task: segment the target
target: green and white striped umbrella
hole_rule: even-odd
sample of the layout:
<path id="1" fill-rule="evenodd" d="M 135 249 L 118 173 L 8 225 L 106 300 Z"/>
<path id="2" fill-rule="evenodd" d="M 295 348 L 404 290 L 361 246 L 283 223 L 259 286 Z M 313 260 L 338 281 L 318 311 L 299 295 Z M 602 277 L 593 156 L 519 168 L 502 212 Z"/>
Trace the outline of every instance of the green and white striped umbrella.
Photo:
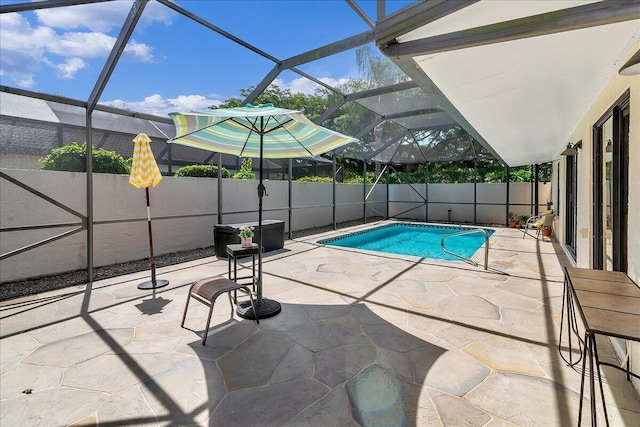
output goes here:
<path id="1" fill-rule="evenodd" d="M 175 128 L 175 138 L 166 141 L 215 152 L 260 159 L 258 194 L 259 201 L 258 218 L 258 242 L 262 242 L 262 227 L 263 197 L 266 193 L 263 183 L 263 162 L 264 158 L 277 159 L 311 157 L 327 152 L 356 141 L 356 139 L 314 124 L 299 111 L 276 108 L 271 104 L 253 106 L 248 103 L 245 107 L 222 109 L 216 109 L 187 113 L 171 113 Z M 265 318 L 278 314 L 281 309 L 280 303 L 262 297 L 262 251 L 258 250 L 257 305 L 255 314 L 249 304 L 242 302 L 238 304 L 237 313 L 243 318 Z"/>
<path id="2" fill-rule="evenodd" d="M 186 113 L 171 113 L 177 135 L 168 142 L 241 157 L 280 159 L 291 158 L 312 157 L 330 151 L 358 140 L 312 123 L 299 111 L 277 108 L 270 104 L 255 106 L 249 104 L 245 107 L 221 109 L 215 109 Z"/>

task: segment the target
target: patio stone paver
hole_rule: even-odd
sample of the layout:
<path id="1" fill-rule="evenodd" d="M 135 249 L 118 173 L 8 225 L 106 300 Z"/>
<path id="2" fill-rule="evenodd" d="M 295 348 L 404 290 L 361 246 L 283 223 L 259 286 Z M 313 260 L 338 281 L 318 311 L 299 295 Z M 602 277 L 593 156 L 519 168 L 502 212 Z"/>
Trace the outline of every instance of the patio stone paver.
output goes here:
<path id="1" fill-rule="evenodd" d="M 484 383 L 483 387 L 472 391 L 467 396 L 468 400 L 476 406 L 488 412 L 493 413 L 506 420 L 520 426 L 529 425 L 557 425 L 568 426 L 577 424 L 577 412 L 579 395 L 548 379 L 513 373 L 503 372 L 492 372 Z"/>
<path id="2" fill-rule="evenodd" d="M 0 358 L 0 374 L 3 374 L 18 364 L 23 359 L 39 346 L 38 342 L 33 338 L 25 334 L 21 334 L 8 337 L 1 341 L 2 346 L 1 350 L 2 354 Z"/>
<path id="3" fill-rule="evenodd" d="M 283 383 L 289 381 L 300 378 L 309 378 L 313 377 L 314 365 L 314 353 L 303 347 L 295 344 L 284 357 L 274 372 L 270 379 L 271 384 Z"/>
<path id="4" fill-rule="evenodd" d="M 99 419 L 103 423 L 116 423 L 123 418 L 131 420 L 130 426 L 141 426 L 148 425 L 149 420 L 155 420 L 155 415 L 149 406 L 148 406 L 142 393 L 138 387 L 130 387 L 107 398 L 103 404 L 101 404 L 97 411 L 97 416 L 93 419 L 86 419 L 79 425 L 95 425 Z M 138 422 L 133 420 L 141 420 Z"/>
<path id="5" fill-rule="evenodd" d="M 319 427 L 345 425 L 351 418 L 348 402 L 345 390 L 341 387 L 336 387 L 320 399 L 301 412 L 285 425 L 288 427 Z"/>
<path id="6" fill-rule="evenodd" d="M 491 332 L 458 325 L 448 325 L 442 329 L 433 332 L 433 335 L 458 348 L 462 348 L 472 343 L 487 337 Z"/>
<path id="7" fill-rule="evenodd" d="M 277 332 L 290 332 L 300 328 L 309 322 L 309 313 L 300 305 L 287 304 L 284 309 L 288 312 L 288 316 L 276 316 L 263 321 L 259 329 Z"/>
<path id="8" fill-rule="evenodd" d="M 464 352 L 485 365 L 495 370 L 507 371 L 539 376 L 544 376 L 545 372 L 536 362 L 533 355 L 526 344 L 503 337 L 491 335 L 470 344 L 463 348 Z"/>
<path id="9" fill-rule="evenodd" d="M 96 411 L 106 397 L 104 393 L 72 389 L 64 387 L 57 387 L 5 399 L 0 401 L 0 426 L 16 426 L 53 425 L 57 426 L 70 424 Z"/>
<path id="10" fill-rule="evenodd" d="M 0 425 L 13 427 L 62 425 L 217 426 L 320 426 L 399 425 L 436 426 L 479 425 L 494 427 L 576 425 L 581 374 L 565 365 L 557 349 L 562 302 L 564 253 L 553 243 L 521 238 L 520 231 L 499 228 L 491 239 L 490 267 L 504 274 L 453 261 L 439 261 L 396 255 L 377 255 L 315 244 L 319 236 L 286 242 L 286 250 L 269 253 L 264 257 L 263 296 L 282 303 L 282 313 L 259 322 L 238 318 L 223 298 L 215 305 L 209 331 L 203 331 L 209 308 L 192 300 L 183 329 L 180 325 L 190 283 L 198 279 L 227 273 L 227 261 L 213 257 L 158 269 L 158 275 L 170 281 L 170 285 L 154 293 L 137 290 L 137 284 L 149 278 L 147 271 L 0 303 Z M 605 393 L 611 427 L 640 425 L 640 398 L 621 372 L 604 367 Z M 611 363 L 619 363 L 609 341 L 598 340 L 600 356 Z M 243 260 L 240 268 L 250 268 L 250 260 Z M 209 334 L 206 346 L 200 343 L 205 332 Z M 324 239 L 340 232 L 327 232 Z M 599 423 L 605 422 L 599 410 Z"/>
<path id="11" fill-rule="evenodd" d="M 339 346 L 361 344 L 370 344 L 371 342 L 367 337 L 352 329 L 343 327 L 332 322 L 326 321 L 317 321 L 311 322 L 291 333 L 293 340 L 299 344 L 312 351 L 319 351 L 328 349 Z"/>
<path id="12" fill-rule="evenodd" d="M 45 344 L 70 338 L 76 337 L 82 334 L 92 334 L 95 329 L 84 319 L 80 316 L 71 314 L 61 322 L 57 322 L 51 318 L 53 324 L 41 328 L 37 328 L 30 332 L 29 336 L 31 337 L 41 344 Z"/>
<path id="13" fill-rule="evenodd" d="M 397 351 L 402 353 L 411 351 L 423 347 L 425 343 L 422 340 L 407 333 L 402 333 L 397 330 L 397 327 L 390 325 L 365 325 L 362 329 L 378 348 Z"/>
<path id="14" fill-rule="evenodd" d="M 459 426 L 463 425 L 472 426 L 480 426 L 484 425 L 491 420 L 491 416 L 487 413 L 477 408 L 468 401 L 462 398 L 443 393 L 436 390 L 428 389 L 428 393 L 436 408 L 440 416 L 443 425 L 448 426 Z"/>
<path id="15" fill-rule="evenodd" d="M 533 311 L 527 311 L 505 308 L 502 310 L 503 322 L 509 334 L 520 337 L 527 340 L 535 342 L 546 342 L 549 331 L 560 333 L 556 329 L 556 324 L 552 318 L 542 311 L 535 312 Z"/>
<path id="16" fill-rule="evenodd" d="M 363 425 L 391 426 L 404 425 L 415 425 L 417 401 L 419 393 L 419 387 L 414 384 L 404 381 L 378 365 L 374 364 L 365 369 L 356 377 L 346 383 L 346 389 L 355 421 Z"/>
<path id="17" fill-rule="evenodd" d="M 223 378 L 216 366 L 215 362 L 199 359 L 195 357 L 188 357 L 182 359 L 169 369 L 142 383 L 140 387 L 145 400 L 157 418 L 166 420 L 179 425 L 197 423 L 204 423 L 214 409 L 220 402 L 226 394 Z"/>
<path id="18" fill-rule="evenodd" d="M 325 350 L 318 351 L 315 355 L 314 377 L 330 387 L 334 387 L 352 378 L 366 367 L 375 362 L 377 353 L 375 346 L 368 344 L 355 344 L 329 348 Z"/>
<path id="19" fill-rule="evenodd" d="M 8 371 L 0 376 L 0 399 L 8 398 L 18 396 L 26 389 L 39 390 L 49 389 L 57 386 L 61 384 L 63 376 L 63 369 L 49 366 L 37 366 L 22 364 L 13 369 Z"/>
<path id="20" fill-rule="evenodd" d="M 389 370 L 395 374 L 409 381 L 415 381 L 413 370 L 406 353 L 402 353 L 394 351 L 385 350 L 383 349 L 378 351 L 378 360 L 381 366 Z"/>
<path id="21" fill-rule="evenodd" d="M 250 388 L 228 393 L 209 419 L 209 425 L 216 426 L 279 426 L 284 425 L 312 404 L 322 398 L 329 392 L 329 388 L 315 379 L 298 379 L 287 383 L 271 385 L 259 388 Z"/>
<path id="22" fill-rule="evenodd" d="M 138 342 L 145 341 L 158 341 L 189 336 L 192 334 L 189 331 L 180 327 L 181 321 L 162 322 L 156 322 L 149 324 L 144 324 L 136 327 L 135 330 L 134 341 Z"/>
<path id="23" fill-rule="evenodd" d="M 453 318 L 459 317 L 496 320 L 500 320 L 500 312 L 499 307 L 492 303 L 481 297 L 468 295 L 464 295 L 446 298 L 437 305 L 436 310 Z"/>
<path id="24" fill-rule="evenodd" d="M 489 292 L 484 295 L 485 299 L 499 307 L 511 308 L 523 310 L 534 310 L 542 305 L 540 301 L 536 299 L 512 293 L 499 290 L 495 290 L 494 292 Z"/>
<path id="25" fill-rule="evenodd" d="M 46 366 L 56 366 L 66 368 L 74 366 L 80 363 L 112 350 L 112 345 L 121 346 L 131 341 L 133 337 L 133 328 L 126 329 L 114 329 L 92 333 L 87 333 L 74 337 L 64 339 L 50 343 L 45 344 L 34 350 L 30 355 L 23 359 L 22 363 Z M 100 337 L 108 338 L 106 340 Z"/>
<path id="26" fill-rule="evenodd" d="M 286 333 L 273 333 L 257 332 L 218 360 L 218 364 L 224 378 L 227 389 L 231 391 L 246 388 L 262 386 L 268 383 L 276 370 L 295 343 Z"/>
<path id="27" fill-rule="evenodd" d="M 417 381 L 419 380 L 430 387 L 453 395 L 462 396 L 480 384 L 490 372 L 489 368 L 457 350 L 449 350 L 436 345 L 432 345 L 410 352 L 408 356 Z"/>
<path id="28" fill-rule="evenodd" d="M 187 356 L 174 353 L 163 352 L 148 354 L 136 354 L 123 360 L 120 355 L 112 354 L 105 354 L 77 364 L 67 369 L 62 384 L 69 387 L 81 389 L 101 391 L 108 393 L 116 393 L 139 383 L 141 378 L 145 380 L 174 366 Z"/>

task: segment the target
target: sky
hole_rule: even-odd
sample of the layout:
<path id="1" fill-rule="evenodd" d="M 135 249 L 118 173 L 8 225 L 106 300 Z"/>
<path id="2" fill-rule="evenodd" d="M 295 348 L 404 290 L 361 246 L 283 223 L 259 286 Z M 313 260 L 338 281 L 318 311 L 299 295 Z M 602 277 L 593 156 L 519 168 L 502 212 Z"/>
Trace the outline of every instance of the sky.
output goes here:
<path id="1" fill-rule="evenodd" d="M 274 62 L 216 33 L 157 2 L 149 1 L 98 103 L 163 116 L 170 112 L 196 110 L 219 104 L 232 97 L 241 97 L 240 91 L 258 84 L 273 68 Z M 87 101 L 93 89 L 132 5 L 132 0 L 115 0 L 110 2 L 45 9 L 21 13 L 0 14 L 0 84 Z M 234 1 L 218 0 L 174 0 L 175 3 L 272 57 L 282 60 L 369 30 L 368 26 L 344 0 L 271 0 Z M 299 66 L 299 69 L 328 84 L 335 85 L 346 79 L 359 77 L 354 49 L 337 55 Z M 293 92 L 312 93 L 319 86 L 291 70 L 278 75 L 276 84 Z M 376 21 L 376 0 L 358 0 L 358 4 L 372 21 Z M 387 15 L 413 2 L 408 0 L 387 0 Z M 24 3 L 24 0 L 0 0 L 0 5 Z"/>

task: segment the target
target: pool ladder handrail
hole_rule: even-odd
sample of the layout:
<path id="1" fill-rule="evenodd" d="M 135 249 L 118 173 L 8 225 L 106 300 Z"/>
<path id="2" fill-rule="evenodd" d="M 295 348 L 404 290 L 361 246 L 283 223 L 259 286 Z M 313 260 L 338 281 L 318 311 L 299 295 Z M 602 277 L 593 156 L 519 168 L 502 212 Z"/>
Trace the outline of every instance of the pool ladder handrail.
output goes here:
<path id="1" fill-rule="evenodd" d="M 448 250 L 446 248 L 444 243 L 446 238 L 476 233 L 480 232 L 484 234 L 485 241 L 484 270 L 488 270 L 489 241 L 489 235 L 486 230 L 481 228 L 476 228 L 478 229 L 465 230 L 458 232 L 445 235 L 441 238 L 441 247 L 444 252 L 457 257 L 468 263 L 477 267 L 478 263 L 470 258 L 464 256 Z"/>

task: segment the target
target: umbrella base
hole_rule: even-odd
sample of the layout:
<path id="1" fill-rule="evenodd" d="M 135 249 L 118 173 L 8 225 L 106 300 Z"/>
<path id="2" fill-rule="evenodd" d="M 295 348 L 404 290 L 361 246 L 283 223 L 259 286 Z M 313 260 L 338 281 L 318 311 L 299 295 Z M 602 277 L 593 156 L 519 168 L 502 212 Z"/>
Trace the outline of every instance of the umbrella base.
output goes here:
<path id="1" fill-rule="evenodd" d="M 268 318 L 277 315 L 281 310 L 281 304 L 274 300 L 263 298 L 261 303 L 256 302 L 256 308 L 258 319 Z M 242 301 L 237 304 L 236 314 L 242 318 L 254 320 L 255 318 L 252 306 L 250 301 Z"/>
<path id="2" fill-rule="evenodd" d="M 149 281 L 141 283 L 136 287 L 139 289 L 146 290 L 151 289 L 155 289 L 164 287 L 168 285 L 170 281 L 166 280 L 158 280 L 154 281 Z"/>

